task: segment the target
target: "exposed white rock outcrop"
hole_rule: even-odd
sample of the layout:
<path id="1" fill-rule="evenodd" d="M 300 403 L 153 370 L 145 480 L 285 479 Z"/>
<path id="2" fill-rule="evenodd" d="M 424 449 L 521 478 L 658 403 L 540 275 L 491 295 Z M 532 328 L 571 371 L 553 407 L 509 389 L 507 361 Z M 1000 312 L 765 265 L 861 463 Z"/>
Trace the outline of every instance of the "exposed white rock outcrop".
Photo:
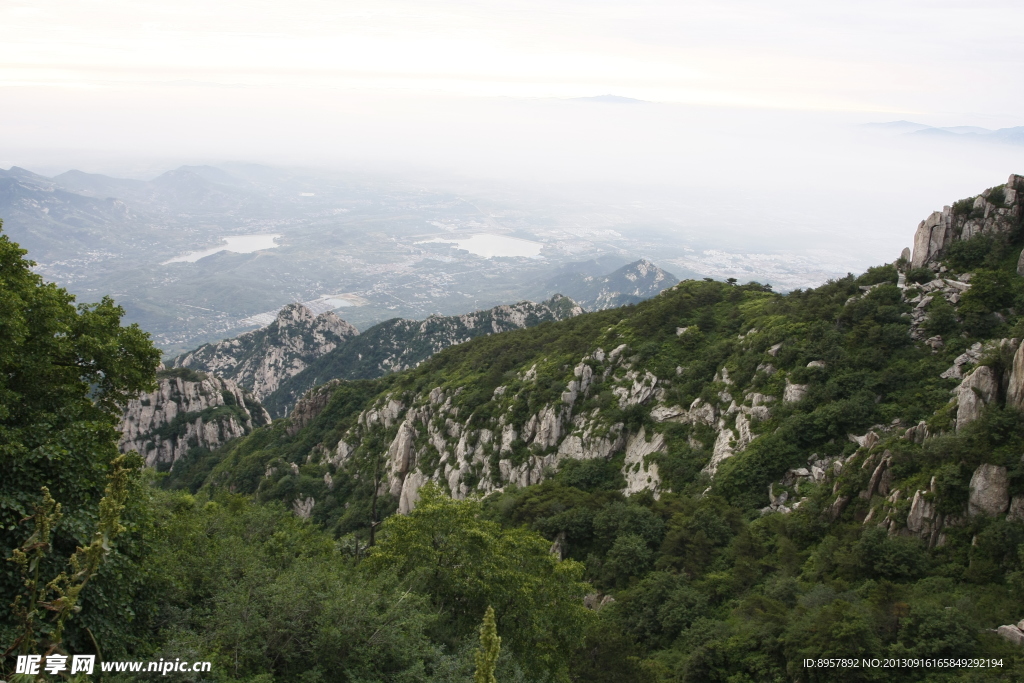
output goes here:
<path id="1" fill-rule="evenodd" d="M 1024 619 L 1015 624 L 1003 625 L 994 630 L 999 636 L 1012 643 L 1019 646 L 1024 646 Z"/>
<path id="2" fill-rule="evenodd" d="M 987 366 L 980 366 L 967 375 L 954 391 L 957 402 L 956 430 L 958 431 L 968 424 L 978 419 L 981 415 L 983 408 L 997 399 L 999 388 L 999 379 L 993 369 Z"/>
<path id="3" fill-rule="evenodd" d="M 1007 521 L 1011 521 L 1024 522 L 1024 495 L 1017 495 L 1012 498 L 1008 512 L 1006 517 Z"/>
<path id="4" fill-rule="evenodd" d="M 270 417 L 258 403 L 234 382 L 215 377 L 193 381 L 178 377 L 166 377 L 159 380 L 156 391 L 143 394 L 129 402 L 123 414 L 118 428 L 122 434 L 119 445 L 121 452 L 138 451 L 149 466 L 171 465 L 193 448 L 215 449 L 232 439 L 248 434 L 253 428 L 270 422 Z"/>
<path id="5" fill-rule="evenodd" d="M 1021 177 L 1011 174 L 1005 186 L 987 190 L 977 197 L 968 211 L 959 214 L 948 206 L 932 214 L 920 223 L 915 234 L 911 267 L 917 268 L 937 262 L 953 242 L 968 239 L 981 234 L 990 235 L 1004 234 L 1012 230 L 1016 219 L 1021 215 Z"/>
<path id="6" fill-rule="evenodd" d="M 622 471 L 626 481 L 626 486 L 622 492 L 626 495 L 631 495 L 646 490 L 651 490 L 657 498 L 661 482 L 656 462 L 649 461 L 648 456 L 664 450 L 664 437 L 660 434 L 656 434 L 648 441 L 645 434 L 645 430 L 642 426 L 638 433 L 630 437 L 626 446 L 625 460 Z"/>
<path id="7" fill-rule="evenodd" d="M 921 421 L 915 426 L 908 428 L 905 432 L 902 438 L 917 444 L 923 444 L 924 442 L 930 435 L 928 426 L 925 421 Z"/>
<path id="8" fill-rule="evenodd" d="M 300 496 L 292 502 L 292 511 L 299 517 L 306 519 L 310 517 L 315 506 L 315 499 L 312 497 L 305 498 L 300 495 Z"/>
<path id="9" fill-rule="evenodd" d="M 1006 402 L 1008 406 L 1014 407 L 1020 410 L 1024 410 L 1024 343 L 1019 344 L 1013 358 L 1012 368 L 1009 374 L 1006 392 Z"/>
<path id="10" fill-rule="evenodd" d="M 1008 473 L 1005 467 L 988 464 L 983 464 L 976 469 L 972 476 L 969 487 L 968 516 L 984 515 L 994 517 L 1001 515 L 1006 512 L 1010 502 Z"/>
<path id="11" fill-rule="evenodd" d="M 172 360 L 170 365 L 212 373 L 231 380 L 248 389 L 259 399 L 265 398 L 279 387 L 283 381 L 301 372 L 309 363 L 336 348 L 339 343 L 358 334 L 355 328 L 331 312 L 316 315 L 302 304 L 295 303 L 282 308 L 274 322 L 267 327 L 244 334 L 232 339 L 205 345 Z"/>
<path id="12" fill-rule="evenodd" d="M 808 385 L 791 383 L 787 377 L 783 398 L 783 401 L 788 403 L 801 401 L 806 395 L 808 391 Z"/>
<path id="13" fill-rule="evenodd" d="M 733 445 L 736 435 L 732 430 L 722 426 L 719 431 L 713 446 L 711 459 L 708 463 L 701 471 L 713 477 L 723 461 L 733 456 L 735 452 Z"/>

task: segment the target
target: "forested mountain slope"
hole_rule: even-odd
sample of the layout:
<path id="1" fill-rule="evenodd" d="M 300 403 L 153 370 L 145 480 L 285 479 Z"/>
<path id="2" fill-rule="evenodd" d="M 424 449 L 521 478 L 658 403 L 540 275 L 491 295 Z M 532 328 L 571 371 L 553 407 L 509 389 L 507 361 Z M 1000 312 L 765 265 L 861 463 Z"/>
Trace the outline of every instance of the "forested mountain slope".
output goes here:
<path id="1" fill-rule="evenodd" d="M 805 670 L 803 657 L 1000 657 L 1011 670 L 1021 662 L 1014 628 L 992 631 L 1024 618 L 1024 419 L 1021 412 L 1024 389 L 1024 280 L 1016 273 L 1024 238 L 1018 176 L 1007 184 L 950 207 L 941 245 L 920 236 L 935 220 L 921 224 L 912 258 L 782 297 L 761 286 L 687 280 L 640 304 L 475 340 L 446 349 L 418 367 L 371 381 L 334 381 L 310 391 L 286 419 L 229 445 L 197 468 L 172 469 L 167 483 L 190 481 L 278 500 L 358 546 L 385 512 L 412 512 L 429 481 L 456 499 L 486 493 L 485 511 L 506 526 L 526 525 L 547 537 L 560 555 L 584 562 L 592 585 L 616 599 L 604 618 L 640 649 L 648 675 L 660 680 L 884 680 L 880 671 L 845 671 L 839 679 Z M 909 680 L 944 680 L 945 671 L 909 668 L 899 674 Z M 1011 672 L 1004 668 L 972 673 L 977 680 L 997 680 Z"/>

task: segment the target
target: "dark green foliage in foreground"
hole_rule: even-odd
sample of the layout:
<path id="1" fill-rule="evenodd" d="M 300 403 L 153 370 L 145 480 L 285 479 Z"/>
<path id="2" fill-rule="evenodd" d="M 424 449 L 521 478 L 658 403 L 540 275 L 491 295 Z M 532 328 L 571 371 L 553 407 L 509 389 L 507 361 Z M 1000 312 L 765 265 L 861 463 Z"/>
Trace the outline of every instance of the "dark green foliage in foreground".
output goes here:
<path id="1" fill-rule="evenodd" d="M 151 387 L 159 355 L 146 334 L 136 326 L 120 327 L 123 311 L 107 298 L 97 305 L 75 305 L 73 296 L 33 274 L 22 250 L 0 233 L 0 533 L 0 645 L 4 651 L 14 641 L 16 624 L 7 607 L 22 590 L 17 569 L 6 561 L 33 531 L 26 519 L 42 501 L 44 485 L 63 511 L 44 559 L 38 565 L 40 579 L 46 583 L 68 568 L 67 562 L 78 546 L 88 545 L 96 528 L 99 502 L 118 453 L 116 425 L 120 410 L 136 392 Z M 80 599 L 81 613 L 69 620 L 63 641 L 70 647 L 87 647 L 92 635 L 120 644 L 132 642 L 133 602 L 144 589 L 144 577 L 138 573 L 138 559 L 146 552 L 150 513 L 135 490 L 121 519 L 127 528 Z M 39 635 L 45 644 L 48 626 Z M 136 474 L 140 463 L 133 459 Z M 137 475 L 131 486 L 138 488 Z"/>

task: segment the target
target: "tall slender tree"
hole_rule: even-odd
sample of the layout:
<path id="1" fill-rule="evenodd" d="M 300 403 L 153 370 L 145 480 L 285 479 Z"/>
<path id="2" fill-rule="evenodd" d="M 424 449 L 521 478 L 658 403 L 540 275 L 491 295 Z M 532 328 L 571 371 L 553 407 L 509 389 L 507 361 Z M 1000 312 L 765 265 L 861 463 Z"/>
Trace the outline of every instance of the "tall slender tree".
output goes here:
<path id="1" fill-rule="evenodd" d="M 493 607 L 488 606 L 480 628 L 480 646 L 475 655 L 476 670 L 474 676 L 474 683 L 498 683 L 494 674 L 500 652 L 501 639 L 497 634 L 495 614 Z"/>

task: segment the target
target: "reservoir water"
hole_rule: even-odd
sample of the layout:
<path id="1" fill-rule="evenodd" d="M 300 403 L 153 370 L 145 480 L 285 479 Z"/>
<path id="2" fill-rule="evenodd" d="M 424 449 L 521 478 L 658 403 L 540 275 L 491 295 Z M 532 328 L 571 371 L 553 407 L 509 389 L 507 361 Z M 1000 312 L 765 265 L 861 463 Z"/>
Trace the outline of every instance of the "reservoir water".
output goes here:
<path id="1" fill-rule="evenodd" d="M 165 261 L 162 265 L 180 262 L 195 262 L 201 259 L 223 251 L 238 253 L 247 253 L 274 248 L 278 246 L 274 241 L 282 235 L 276 234 L 257 234 L 255 235 L 237 235 L 222 238 L 225 244 L 204 250 L 194 251 Z"/>
<path id="2" fill-rule="evenodd" d="M 488 234 L 478 234 L 465 239 L 455 238 L 435 238 L 418 242 L 418 244 L 427 243 L 443 243 L 456 244 L 457 248 L 485 258 L 500 257 L 516 257 L 539 258 L 543 244 L 538 242 L 505 236 Z"/>

